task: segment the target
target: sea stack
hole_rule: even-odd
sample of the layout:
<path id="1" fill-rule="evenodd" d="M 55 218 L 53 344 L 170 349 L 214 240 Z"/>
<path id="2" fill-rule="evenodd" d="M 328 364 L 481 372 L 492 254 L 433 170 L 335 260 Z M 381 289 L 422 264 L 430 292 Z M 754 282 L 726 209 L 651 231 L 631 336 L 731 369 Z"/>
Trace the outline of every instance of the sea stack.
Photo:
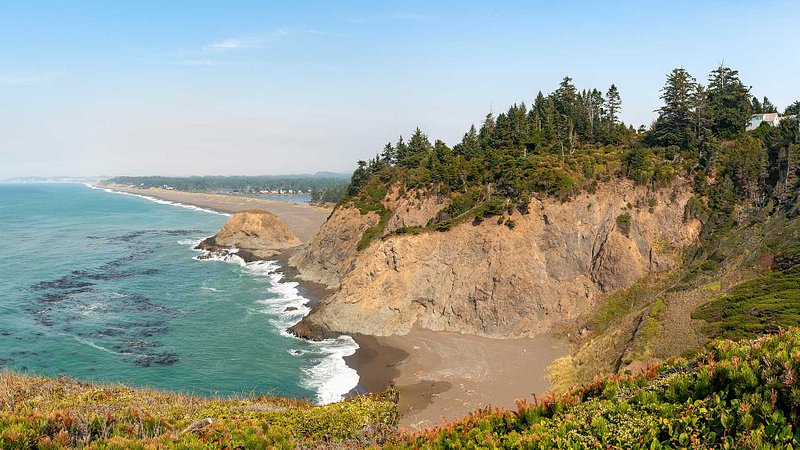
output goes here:
<path id="1" fill-rule="evenodd" d="M 265 210 L 245 210 L 236 213 L 227 221 L 218 234 L 202 241 L 196 248 L 206 250 L 215 253 L 230 253 L 231 248 L 238 248 L 237 255 L 247 261 L 266 259 L 274 256 L 289 248 L 300 245 L 302 241 L 275 215 Z"/>

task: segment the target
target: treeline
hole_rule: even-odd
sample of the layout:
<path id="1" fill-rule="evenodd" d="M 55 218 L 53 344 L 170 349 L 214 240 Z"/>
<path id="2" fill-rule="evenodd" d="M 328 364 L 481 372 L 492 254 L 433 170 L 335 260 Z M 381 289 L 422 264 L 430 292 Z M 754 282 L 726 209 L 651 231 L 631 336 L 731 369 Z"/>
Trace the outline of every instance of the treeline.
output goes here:
<path id="1" fill-rule="evenodd" d="M 613 83 L 604 94 L 595 89 L 578 90 L 567 76 L 551 94 L 538 93 L 530 107 L 523 103 L 514 105 L 496 117 L 489 112 L 478 129 L 473 125 L 452 148 L 440 140 L 431 141 L 418 127 L 407 141 L 402 137 L 395 143 L 389 143 L 370 161 L 359 161 L 347 187 L 344 201 L 357 201 L 361 209 L 381 210 L 374 200 L 378 188 L 398 180 L 405 189 L 423 188 L 454 197 L 449 210 L 443 211 L 435 222 L 446 228 L 453 219 L 466 215 L 497 215 L 517 209 L 524 213 L 531 195 L 552 195 L 566 200 L 581 190 L 593 190 L 597 183 L 616 177 L 628 177 L 639 183 L 655 187 L 666 184 L 677 176 L 694 177 L 698 194 L 709 197 L 710 208 L 729 210 L 741 199 L 749 199 L 764 205 L 770 198 L 784 203 L 798 194 L 800 133 L 797 118 L 785 118 L 777 128 L 764 124 L 753 132 L 745 132 L 752 113 L 778 111 L 766 96 L 761 100 L 752 95 L 735 70 L 721 65 L 709 74 L 707 86 L 700 85 L 684 68 L 672 70 L 661 93 L 663 106 L 657 110 L 658 117 L 651 126 L 636 129 L 619 121 L 622 102 L 620 92 Z M 798 114 L 800 101 L 785 108 L 784 115 Z"/>
<path id="2" fill-rule="evenodd" d="M 439 139 L 433 143 L 417 128 L 406 143 L 402 135 L 396 143 L 388 143 L 373 160 L 359 162 L 347 191 L 349 197 L 355 196 L 375 175 L 382 174 L 383 179 L 391 172 L 404 179 L 410 187 L 435 185 L 447 192 L 469 193 L 472 188 L 485 188 L 487 197 L 516 199 L 534 192 L 543 192 L 568 197 L 581 187 L 585 174 L 592 178 L 606 157 L 601 155 L 596 161 L 586 161 L 581 150 L 588 147 L 627 145 L 636 140 L 637 131 L 618 120 L 622 105 L 620 93 L 614 84 L 604 94 L 596 89 L 578 91 L 570 77 L 565 77 L 556 90 L 548 95 L 538 94 L 530 107 L 524 103 L 512 105 L 507 111 L 495 117 L 493 113 L 488 113 L 479 129 L 473 126 L 465 133 L 461 142 L 451 148 Z"/>
<path id="3" fill-rule="evenodd" d="M 169 186 L 177 190 L 191 192 L 219 192 L 258 193 L 262 191 L 296 191 L 301 190 L 307 193 L 311 193 L 315 191 L 323 192 L 329 189 L 342 190 L 348 183 L 346 175 L 342 175 L 330 173 L 323 173 L 314 175 L 253 176 L 225 176 L 163 177 L 159 176 L 141 177 L 129 177 L 125 176 L 112 178 L 106 181 L 113 183 L 138 186 L 144 188 Z"/>
<path id="4" fill-rule="evenodd" d="M 311 203 L 316 204 L 338 203 L 344 197 L 347 187 L 347 183 L 345 182 L 340 184 L 321 189 L 311 189 Z"/>

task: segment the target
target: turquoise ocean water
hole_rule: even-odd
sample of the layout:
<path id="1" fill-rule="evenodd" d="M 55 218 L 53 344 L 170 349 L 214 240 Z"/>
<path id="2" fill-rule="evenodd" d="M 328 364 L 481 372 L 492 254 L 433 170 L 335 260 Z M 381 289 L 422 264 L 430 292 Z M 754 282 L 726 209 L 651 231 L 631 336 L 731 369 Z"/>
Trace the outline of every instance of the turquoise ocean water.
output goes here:
<path id="1" fill-rule="evenodd" d="M 357 385 L 358 375 L 341 359 L 357 348 L 348 336 L 315 344 L 289 336 L 284 330 L 307 313 L 306 300 L 298 292 L 296 283 L 283 281 L 277 262 L 244 263 L 240 261 L 197 260 L 193 245 L 217 231 L 228 217 L 211 211 L 73 184 L 43 184 L 39 185 L 0 185 L 0 230 L 4 239 L 0 247 L 0 369 L 51 376 L 65 375 L 87 381 L 109 381 L 188 392 L 201 395 L 268 394 L 306 398 L 319 402 L 336 401 Z M 289 305 L 299 309 L 287 312 Z"/>

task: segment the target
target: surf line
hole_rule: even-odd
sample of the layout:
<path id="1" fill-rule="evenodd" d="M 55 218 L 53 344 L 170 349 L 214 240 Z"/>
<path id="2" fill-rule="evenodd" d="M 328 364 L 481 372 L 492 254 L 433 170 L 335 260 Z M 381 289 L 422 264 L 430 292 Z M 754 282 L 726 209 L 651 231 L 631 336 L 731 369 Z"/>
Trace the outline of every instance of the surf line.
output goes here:
<path id="1" fill-rule="evenodd" d="M 99 187 L 87 183 L 84 185 L 92 189 L 101 190 L 110 193 L 129 196 L 142 198 L 158 204 L 176 206 L 188 209 L 227 217 L 231 217 L 231 214 L 217 211 L 192 205 L 161 199 L 141 194 L 131 193 L 113 190 L 114 189 Z"/>

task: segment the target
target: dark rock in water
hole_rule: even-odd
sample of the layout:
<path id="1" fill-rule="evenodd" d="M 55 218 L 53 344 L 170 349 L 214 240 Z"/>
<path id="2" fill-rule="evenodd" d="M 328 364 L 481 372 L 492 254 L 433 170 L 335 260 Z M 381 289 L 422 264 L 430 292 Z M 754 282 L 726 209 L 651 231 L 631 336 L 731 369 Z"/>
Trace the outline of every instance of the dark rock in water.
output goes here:
<path id="1" fill-rule="evenodd" d="M 180 229 L 176 230 L 164 230 L 160 233 L 165 234 L 171 236 L 180 236 L 195 235 L 203 232 L 200 230 L 185 230 Z"/>
<path id="2" fill-rule="evenodd" d="M 321 341 L 325 339 L 334 339 L 340 336 L 341 334 L 333 331 L 323 326 L 302 319 L 300 322 L 289 328 L 288 331 L 298 337 L 313 341 Z"/>
<path id="3" fill-rule="evenodd" d="M 149 354 L 137 356 L 134 362 L 138 365 L 144 367 L 149 367 L 153 365 L 161 365 L 165 366 L 174 364 L 178 362 L 179 358 L 177 354 L 172 352 L 161 352 L 163 353 Z"/>
<path id="4" fill-rule="evenodd" d="M 2 367 L 10 364 L 14 362 L 14 360 L 10 358 L 0 358 L 0 367 Z"/>
<path id="5" fill-rule="evenodd" d="M 79 280 L 77 277 L 68 275 L 51 281 L 44 281 L 36 283 L 29 288 L 33 291 L 36 291 L 50 289 L 67 289 L 84 288 L 95 285 L 93 283 Z"/>
<path id="6" fill-rule="evenodd" d="M 284 309 L 284 312 L 289 312 L 298 310 L 298 308 L 293 306 L 289 306 Z"/>
<path id="7" fill-rule="evenodd" d="M 5 330 L 0 330 L 0 336 L 10 336 L 13 334 L 9 331 Z"/>

